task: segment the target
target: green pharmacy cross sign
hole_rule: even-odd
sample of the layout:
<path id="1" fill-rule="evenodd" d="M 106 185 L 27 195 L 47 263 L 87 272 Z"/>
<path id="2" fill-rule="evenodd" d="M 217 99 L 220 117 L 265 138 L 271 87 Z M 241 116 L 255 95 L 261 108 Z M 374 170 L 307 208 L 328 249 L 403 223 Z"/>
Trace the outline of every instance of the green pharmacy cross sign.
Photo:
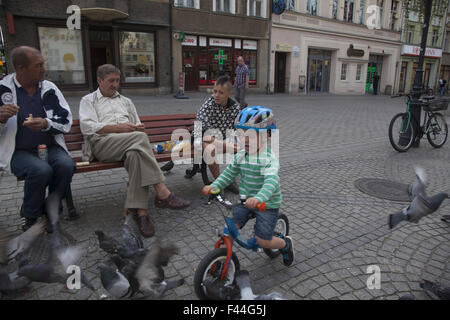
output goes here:
<path id="1" fill-rule="evenodd" d="M 219 50 L 219 54 L 214 55 L 214 59 L 219 61 L 219 65 L 223 65 L 224 60 L 227 60 L 227 55 L 224 55 L 224 50 Z"/>

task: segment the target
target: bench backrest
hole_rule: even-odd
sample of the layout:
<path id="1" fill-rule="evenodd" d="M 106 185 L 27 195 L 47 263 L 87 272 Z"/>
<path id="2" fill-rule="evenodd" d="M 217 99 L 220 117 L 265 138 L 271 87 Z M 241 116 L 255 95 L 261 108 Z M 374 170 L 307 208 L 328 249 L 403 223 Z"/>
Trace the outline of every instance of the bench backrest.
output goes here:
<path id="1" fill-rule="evenodd" d="M 194 122 L 196 118 L 196 114 L 171 114 L 167 115 L 143 116 L 139 117 L 144 126 L 149 139 L 152 144 L 171 140 L 172 132 L 176 129 L 186 129 L 190 132 L 192 132 L 194 127 Z M 72 121 L 73 123 L 70 132 L 64 135 L 66 144 L 69 151 L 77 151 L 82 149 L 82 144 L 84 143 L 83 136 L 80 129 L 79 120 L 77 119 Z"/>

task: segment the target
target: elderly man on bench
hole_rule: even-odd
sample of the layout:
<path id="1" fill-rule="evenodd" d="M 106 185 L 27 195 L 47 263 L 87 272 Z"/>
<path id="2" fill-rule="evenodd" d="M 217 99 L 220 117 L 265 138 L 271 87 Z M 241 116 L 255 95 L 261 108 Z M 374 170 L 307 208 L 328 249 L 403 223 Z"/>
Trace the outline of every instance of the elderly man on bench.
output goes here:
<path id="1" fill-rule="evenodd" d="M 131 100 L 118 93 L 120 77 L 120 70 L 111 64 L 99 66 L 97 72 L 98 89 L 92 93 L 85 96 L 81 99 L 79 112 L 80 120 L 80 128 L 86 139 L 83 152 L 88 156 L 90 161 L 94 159 L 105 162 L 111 162 L 124 161 L 124 166 L 129 175 L 129 180 L 125 203 L 127 214 L 134 214 L 137 219 L 141 234 L 145 237 L 150 237 L 154 235 L 154 227 L 147 213 L 149 194 L 149 186 L 153 186 L 156 192 L 155 201 L 155 206 L 161 208 L 183 209 L 189 206 L 190 202 L 178 197 L 168 189 L 164 183 L 165 178 L 158 165 L 153 152 L 152 147 L 137 114 L 135 107 Z"/>

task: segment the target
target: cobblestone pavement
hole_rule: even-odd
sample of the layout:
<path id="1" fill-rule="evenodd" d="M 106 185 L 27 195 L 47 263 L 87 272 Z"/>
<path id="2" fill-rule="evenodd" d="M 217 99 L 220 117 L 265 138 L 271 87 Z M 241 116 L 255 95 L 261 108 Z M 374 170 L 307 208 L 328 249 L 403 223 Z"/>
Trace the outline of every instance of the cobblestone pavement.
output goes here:
<path id="1" fill-rule="evenodd" d="M 434 299 L 420 288 L 419 284 L 424 278 L 450 287 L 450 226 L 440 220 L 441 215 L 449 213 L 449 201 L 444 202 L 439 211 L 423 219 L 417 224 L 404 224 L 390 231 L 387 225 L 387 215 L 405 207 L 408 203 L 383 200 L 367 195 L 355 188 L 354 181 L 361 178 L 378 178 L 407 183 L 414 181 L 413 165 L 421 165 L 429 176 L 427 192 L 450 191 L 449 166 L 450 151 L 448 142 L 442 149 L 434 149 L 423 139 L 420 147 L 401 154 L 394 151 L 389 143 L 387 132 L 390 119 L 404 108 L 403 101 L 383 96 L 321 96 L 249 95 L 248 102 L 273 107 L 280 130 L 280 153 L 283 200 L 281 211 L 289 217 L 291 235 L 295 242 L 296 262 L 287 269 L 279 258 L 271 260 L 263 254 L 235 248 L 242 269 L 249 269 L 254 292 L 259 293 L 278 291 L 290 299 L 396 299 L 405 293 L 413 293 L 417 299 Z M 32 284 L 28 292 L 2 298 L 17 299 L 97 299 L 106 292 L 101 286 L 97 264 L 107 256 L 99 248 L 93 231 L 99 228 L 112 235 L 119 236 L 127 175 L 123 168 L 75 175 L 72 183 L 75 205 L 82 218 L 73 222 L 63 221 L 61 227 L 87 248 L 80 265 L 98 289 L 95 293 L 86 288 L 72 292 L 59 285 Z M 156 227 L 156 235 L 169 238 L 181 249 L 166 269 L 166 276 L 171 279 L 183 277 L 187 283 L 164 295 L 163 299 L 197 299 L 193 289 L 194 271 L 200 261 L 213 247 L 216 239 L 211 230 L 223 227 L 223 220 L 214 206 L 206 206 L 200 192 L 203 183 L 199 174 L 189 181 L 183 177 L 188 165 L 178 165 L 166 177 L 167 186 L 179 195 L 194 201 L 189 209 L 178 211 L 155 208 L 151 191 L 150 216 Z M 19 211 L 23 195 L 23 182 L 17 182 L 15 177 L 3 173 L 0 179 L 0 224 L 9 230 L 19 232 Z M 152 97 L 132 97 L 140 114 L 183 113 L 195 112 L 206 95 L 197 93 L 186 100 L 176 100 L 172 96 Z M 366 270 L 372 264 L 381 268 L 381 288 L 369 290 L 366 285 L 369 275 Z M 76 119 L 78 115 L 78 97 L 68 97 Z M 148 246 L 153 242 L 152 238 L 144 241 Z"/>

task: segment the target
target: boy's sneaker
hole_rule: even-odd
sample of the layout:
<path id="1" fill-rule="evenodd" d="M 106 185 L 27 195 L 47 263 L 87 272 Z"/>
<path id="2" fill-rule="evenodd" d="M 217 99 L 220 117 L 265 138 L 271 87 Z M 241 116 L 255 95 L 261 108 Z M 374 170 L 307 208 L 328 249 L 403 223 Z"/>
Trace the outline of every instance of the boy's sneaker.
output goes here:
<path id="1" fill-rule="evenodd" d="M 284 265 L 289 266 L 292 264 L 295 258 L 294 251 L 294 247 L 292 238 L 288 236 L 286 236 L 282 239 L 284 239 L 286 243 L 287 244 L 285 248 L 281 249 L 280 250 L 280 251 L 282 255 Z"/>
<path id="2" fill-rule="evenodd" d="M 33 218 L 29 218 L 24 216 L 23 207 L 22 205 L 20 212 L 21 222 L 22 229 L 24 232 L 26 231 L 32 226 L 36 223 L 37 219 Z"/>

